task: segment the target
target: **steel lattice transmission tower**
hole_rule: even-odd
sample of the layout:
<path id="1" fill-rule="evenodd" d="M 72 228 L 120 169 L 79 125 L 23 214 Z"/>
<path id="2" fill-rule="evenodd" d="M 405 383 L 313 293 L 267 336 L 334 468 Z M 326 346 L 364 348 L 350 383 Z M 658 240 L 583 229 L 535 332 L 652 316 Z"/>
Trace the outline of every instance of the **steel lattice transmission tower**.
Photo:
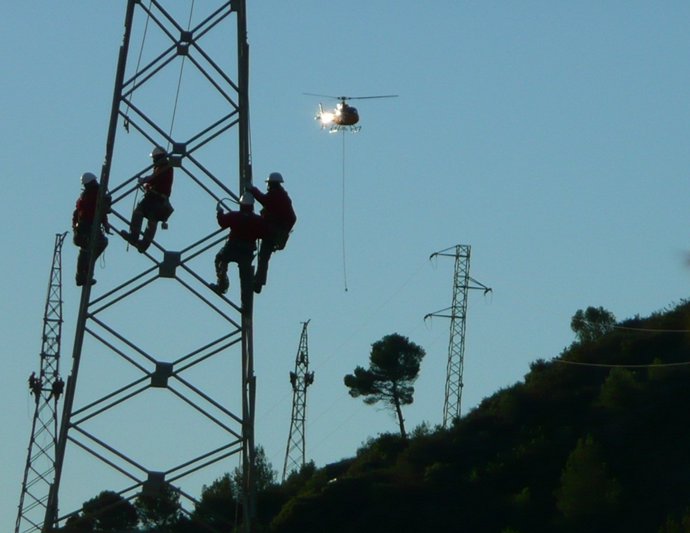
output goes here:
<path id="1" fill-rule="evenodd" d="M 64 384 L 60 376 L 59 369 L 62 325 L 62 247 L 66 233 L 56 235 L 43 321 L 39 375 L 34 372 L 29 379 L 29 387 L 35 401 L 35 406 L 18 510 L 15 533 L 40 531 L 44 518 L 50 483 L 54 474 L 57 437 L 58 403 Z"/>
<path id="2" fill-rule="evenodd" d="M 314 373 L 309 371 L 308 338 L 307 328 L 309 319 L 303 326 L 295 362 L 295 369 L 290 374 L 290 379 L 293 390 L 292 414 L 289 434 L 284 464 L 282 480 L 284 481 L 289 472 L 300 469 L 305 464 L 306 442 L 305 428 L 306 418 L 306 404 L 307 388 L 314 382 Z"/>
<path id="3" fill-rule="evenodd" d="M 443 414 L 443 426 L 448 427 L 454 419 L 459 418 L 461 413 L 461 402 L 463 383 L 464 357 L 468 293 L 470 289 L 482 289 L 486 293 L 493 290 L 470 277 L 470 257 L 471 249 L 470 245 L 457 245 L 431 255 L 430 259 L 438 256 L 453 257 L 455 261 L 452 303 L 450 307 L 426 315 L 425 319 L 432 316 L 450 318 L 450 330 Z"/>
<path id="4" fill-rule="evenodd" d="M 183 513 L 190 514 L 201 488 L 231 470 L 230 456 L 242 458 L 244 482 L 242 515 L 244 531 L 251 531 L 254 515 L 254 415 L 255 381 L 253 359 L 252 290 L 241 292 L 234 282 L 226 297 L 215 294 L 208 284 L 215 279 L 214 258 L 227 234 L 216 225 L 215 207 L 224 198 L 236 199 L 251 182 L 248 89 L 249 67 L 245 0 L 190 2 L 175 0 L 127 1 L 124 22 L 124 35 L 119 52 L 96 217 L 104 209 L 106 190 L 113 200 L 107 270 L 99 275 L 98 285 L 83 285 L 77 317 L 70 373 L 67 380 L 58 437 L 55 468 L 42 531 L 57 528 L 80 513 L 82 504 L 106 490 L 131 503 L 141 496 L 178 498 Z M 149 154 L 155 145 L 167 149 L 175 174 L 171 200 L 175 207 L 168 231 L 159 233 L 145 254 L 129 247 L 116 231 L 127 229 L 138 191 L 137 178 L 151 173 Z M 94 270 L 93 246 L 90 252 L 89 280 Z M 234 263 L 229 276 L 236 280 Z M 98 228 L 93 227 L 92 244 Z"/>

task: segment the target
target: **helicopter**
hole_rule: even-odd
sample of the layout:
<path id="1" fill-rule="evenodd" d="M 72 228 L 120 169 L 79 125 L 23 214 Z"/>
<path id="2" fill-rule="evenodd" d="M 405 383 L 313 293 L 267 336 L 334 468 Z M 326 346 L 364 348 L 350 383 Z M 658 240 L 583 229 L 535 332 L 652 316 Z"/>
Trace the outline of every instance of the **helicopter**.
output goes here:
<path id="1" fill-rule="evenodd" d="M 392 95 L 358 96 L 354 97 L 348 96 L 336 96 L 308 93 L 304 93 L 305 95 L 336 99 L 339 100 L 334 109 L 325 109 L 322 103 L 319 104 L 319 110 L 314 119 L 320 121 L 322 129 L 328 128 L 331 133 L 346 131 L 357 132 L 361 130 L 361 126 L 356 125 L 359 121 L 359 114 L 356 108 L 347 103 L 348 100 L 374 99 L 383 98 L 393 98 L 399 95 Z"/>

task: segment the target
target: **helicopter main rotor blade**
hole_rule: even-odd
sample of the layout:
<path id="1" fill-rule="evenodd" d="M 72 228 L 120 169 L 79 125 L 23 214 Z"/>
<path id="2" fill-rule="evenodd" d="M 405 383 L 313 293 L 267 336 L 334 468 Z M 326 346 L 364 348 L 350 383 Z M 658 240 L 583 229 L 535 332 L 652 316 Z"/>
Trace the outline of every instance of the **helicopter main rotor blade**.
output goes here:
<path id="1" fill-rule="evenodd" d="M 312 93 L 301 93 L 304 95 L 320 97 L 336 99 L 341 99 L 341 97 L 336 97 L 338 96 L 320 94 Z"/>
<path id="2" fill-rule="evenodd" d="M 386 98 L 392 98 L 400 96 L 398 95 L 376 95 L 374 96 L 366 96 L 348 97 L 344 97 L 342 98 L 353 100 L 369 99 Z"/>
<path id="3" fill-rule="evenodd" d="M 343 101 L 350 100 L 372 99 L 385 98 L 392 98 L 400 96 L 398 95 L 385 95 L 363 96 L 357 96 L 353 97 L 349 96 L 338 96 L 321 94 L 311 93 L 303 93 L 304 95 L 329 98 Z"/>

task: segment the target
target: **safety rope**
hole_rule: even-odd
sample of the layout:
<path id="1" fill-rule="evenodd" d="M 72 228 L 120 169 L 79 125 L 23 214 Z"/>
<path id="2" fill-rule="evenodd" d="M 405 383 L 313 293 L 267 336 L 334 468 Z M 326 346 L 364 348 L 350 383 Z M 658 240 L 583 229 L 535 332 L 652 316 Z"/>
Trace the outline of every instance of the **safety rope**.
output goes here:
<path id="1" fill-rule="evenodd" d="M 172 133 L 175 121 L 181 87 L 184 66 L 185 64 L 186 56 L 183 55 L 180 67 L 177 86 L 170 127 L 168 134 L 169 138 L 172 138 Z M 187 31 L 189 31 L 191 24 L 195 1 L 196 0 L 192 0 L 190 7 L 190 12 L 188 22 Z M 168 152 L 170 148 L 170 143 L 168 143 L 167 150 Z"/>
<path id="2" fill-rule="evenodd" d="M 232 198 L 228 197 L 224 197 L 217 201 L 216 205 L 216 209 L 217 211 L 221 208 L 226 208 L 224 209 L 231 210 L 223 203 L 227 200 L 229 202 L 239 205 L 239 202 Z"/>
<path id="3" fill-rule="evenodd" d="M 105 270 L 106 266 L 106 259 L 105 261 L 106 255 L 106 250 L 104 249 L 99 259 L 100 259 L 100 266 L 101 270 Z"/>
<path id="4" fill-rule="evenodd" d="M 152 0 L 150 0 L 143 34 L 134 76 L 133 80 L 133 84 L 132 93 L 136 88 L 136 80 L 138 76 L 143 53 L 144 46 L 147 34 L 148 26 L 150 18 L 150 15 Z M 124 123 L 124 127 L 128 134 L 129 132 L 129 114 L 130 106 L 128 105 L 125 112 Z"/>
<path id="5" fill-rule="evenodd" d="M 136 209 L 138 197 L 139 192 L 140 188 L 139 186 L 135 186 L 135 195 L 133 201 L 132 213 Z M 130 247 L 130 243 L 128 240 L 126 246 L 126 251 L 128 252 Z M 137 237 L 138 239 L 138 234 Z"/>

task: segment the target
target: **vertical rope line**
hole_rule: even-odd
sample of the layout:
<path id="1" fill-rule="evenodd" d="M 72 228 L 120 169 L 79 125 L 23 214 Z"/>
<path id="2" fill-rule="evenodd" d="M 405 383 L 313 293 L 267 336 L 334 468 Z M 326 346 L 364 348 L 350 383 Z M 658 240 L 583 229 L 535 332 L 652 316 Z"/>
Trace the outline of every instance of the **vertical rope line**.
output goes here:
<path id="1" fill-rule="evenodd" d="M 181 83 L 185 61 L 186 57 L 184 55 L 182 58 L 178 80 L 175 99 L 173 109 L 170 128 L 168 135 L 172 139 L 172 133 L 176 116 L 176 112 L 178 104 L 181 87 Z M 187 30 L 191 27 L 191 24 L 195 0 L 193 0 L 190 7 L 190 14 L 189 16 Z M 167 151 L 169 151 L 170 145 L 168 141 Z"/>
<path id="2" fill-rule="evenodd" d="M 342 134 L 342 190 L 341 213 L 341 226 L 342 248 L 342 261 L 343 269 L 344 291 L 348 293 L 346 261 L 346 250 L 345 227 L 345 195 L 346 191 L 345 186 L 345 176 L 346 172 L 345 161 L 345 132 L 343 129 Z"/>
<path id="3" fill-rule="evenodd" d="M 141 61 L 143 54 L 143 50 L 145 43 L 150 17 L 150 12 L 151 8 L 152 0 L 150 0 L 147 12 L 148 14 L 146 20 L 140 48 L 136 67 L 134 76 L 133 81 L 132 94 L 136 89 L 136 79 L 138 75 Z M 125 118 L 124 120 L 125 128 L 129 133 L 129 122 L 128 115 L 130 108 L 129 103 L 125 112 Z"/>

